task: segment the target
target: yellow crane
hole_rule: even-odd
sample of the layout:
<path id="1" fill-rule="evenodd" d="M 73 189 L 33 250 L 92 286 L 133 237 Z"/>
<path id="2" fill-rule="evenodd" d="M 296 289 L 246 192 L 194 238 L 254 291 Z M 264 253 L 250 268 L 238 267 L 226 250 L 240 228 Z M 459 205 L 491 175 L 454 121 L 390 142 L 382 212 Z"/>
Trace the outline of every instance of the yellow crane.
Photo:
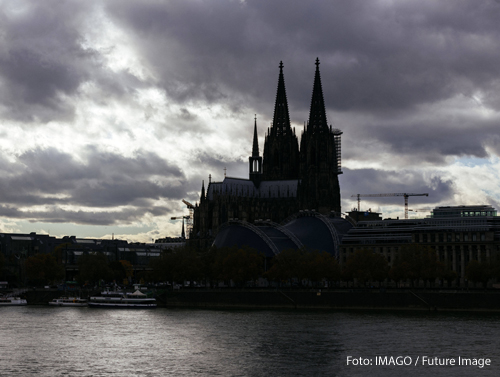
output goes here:
<path id="1" fill-rule="evenodd" d="M 405 200 L 405 219 L 408 219 L 408 197 L 411 196 L 426 196 L 430 195 L 427 193 L 423 193 L 419 194 L 415 193 L 386 193 L 384 194 L 357 194 L 350 196 L 353 197 L 357 197 L 358 205 L 358 211 L 360 211 L 360 198 L 363 197 L 386 197 L 403 196 Z"/>

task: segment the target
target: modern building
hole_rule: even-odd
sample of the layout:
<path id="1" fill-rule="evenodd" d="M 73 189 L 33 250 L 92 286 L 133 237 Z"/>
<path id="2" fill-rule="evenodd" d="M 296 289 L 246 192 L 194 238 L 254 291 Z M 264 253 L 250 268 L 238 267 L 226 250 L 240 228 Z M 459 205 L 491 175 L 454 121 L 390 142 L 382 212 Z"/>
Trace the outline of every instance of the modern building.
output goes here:
<path id="1" fill-rule="evenodd" d="M 163 243 L 129 243 L 125 240 L 90 239 L 67 236 L 60 238 L 47 235 L 33 233 L 27 234 L 20 234 L 0 233 L 0 251 L 4 259 L 4 268 L 0 273 L 0 277 L 4 277 L 11 284 L 23 284 L 24 278 L 24 260 L 36 254 L 46 254 L 53 253 L 58 261 L 65 266 L 67 280 L 72 280 L 78 273 L 78 263 L 82 255 L 99 252 L 104 254 L 109 262 L 125 260 L 132 264 L 134 271 L 138 272 L 150 269 L 149 262 L 151 258 L 159 257 L 162 250 L 168 248 L 178 247 L 185 244 L 185 240 L 181 238 L 170 239 L 167 243 L 165 238 Z"/>
<path id="2" fill-rule="evenodd" d="M 315 211 L 301 211 L 290 216 L 280 224 L 275 223 L 269 220 L 259 220 L 252 223 L 235 219 L 231 219 L 222 226 L 214 240 L 214 245 L 218 247 L 247 246 L 260 251 L 270 258 L 287 249 L 297 249 L 306 248 L 310 250 L 326 251 L 333 255 L 338 256 L 339 248 L 344 236 L 353 225 L 348 221 L 334 214 L 327 216 Z"/>
<path id="3" fill-rule="evenodd" d="M 345 264 L 350 255 L 361 249 L 369 249 L 384 256 L 391 266 L 399 254 L 402 249 L 411 245 L 429 246 L 436 251 L 439 261 L 443 262 L 445 266 L 455 272 L 462 283 L 464 283 L 467 264 L 473 260 L 480 262 L 488 261 L 500 255 L 500 217 L 497 217 L 497 211 L 489 205 L 479 206 L 451 206 L 435 208 L 427 218 L 402 220 L 396 219 L 365 221 L 359 221 L 356 226 L 351 228 L 343 238 L 340 247 L 339 261 L 341 266 Z"/>

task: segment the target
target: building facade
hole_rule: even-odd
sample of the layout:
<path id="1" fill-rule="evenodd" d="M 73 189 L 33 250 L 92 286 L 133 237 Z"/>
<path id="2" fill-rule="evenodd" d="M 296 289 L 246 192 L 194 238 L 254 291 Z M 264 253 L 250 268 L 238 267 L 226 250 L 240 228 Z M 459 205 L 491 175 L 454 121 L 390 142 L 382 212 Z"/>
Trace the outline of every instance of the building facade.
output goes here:
<path id="1" fill-rule="evenodd" d="M 466 267 L 470 261 L 486 262 L 500 257 L 500 217 L 497 217 L 497 212 L 493 207 L 486 205 L 478 206 L 462 206 L 438 207 L 434 209 L 429 217 L 420 219 L 392 219 L 368 221 L 359 221 L 355 227 L 351 228 L 343 238 L 340 248 L 339 262 L 342 267 L 348 258 L 358 250 L 367 249 L 384 256 L 391 267 L 403 248 L 422 246 L 429 247 L 435 251 L 438 259 L 448 269 L 455 272 L 458 280 L 457 284 L 464 284 L 466 279 Z"/>
<path id="2" fill-rule="evenodd" d="M 159 257 L 162 250 L 185 246 L 185 241 L 184 237 L 159 239 L 154 243 L 130 243 L 125 240 L 111 239 L 94 239 L 78 238 L 74 236 L 66 236 L 59 238 L 43 234 L 29 233 L 31 234 L 0 233 L 0 252 L 3 266 L 0 270 L 0 280 L 4 279 L 14 286 L 24 286 L 26 281 L 24 264 L 26 259 L 38 254 L 51 254 L 55 256 L 57 261 L 63 265 L 65 269 L 66 280 L 72 280 L 78 275 L 80 258 L 86 254 L 100 253 L 104 254 L 109 262 L 124 260 L 130 262 L 135 273 L 150 270 L 150 260 Z"/>

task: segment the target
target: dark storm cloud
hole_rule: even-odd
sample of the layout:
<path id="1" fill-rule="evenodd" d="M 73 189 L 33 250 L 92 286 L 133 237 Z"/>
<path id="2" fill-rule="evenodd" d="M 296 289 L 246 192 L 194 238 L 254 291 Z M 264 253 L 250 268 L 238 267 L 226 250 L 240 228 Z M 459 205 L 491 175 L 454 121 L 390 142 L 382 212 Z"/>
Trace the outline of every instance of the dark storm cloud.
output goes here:
<path id="1" fill-rule="evenodd" d="M 485 119 L 475 116 L 457 114 L 452 116 L 436 116 L 430 118 L 426 115 L 419 119 L 407 119 L 403 116 L 386 120 L 376 119 L 370 124 L 359 125 L 357 135 L 349 135 L 351 145 L 343 150 L 343 158 L 347 160 L 351 159 L 372 161 L 374 156 L 382 152 L 389 153 L 399 159 L 390 161 L 396 166 L 404 166 L 413 167 L 427 163 L 436 166 L 442 166 L 448 164 L 447 158 L 454 156 L 460 157 L 473 156 L 479 158 L 487 158 L 491 152 L 500 155 L 500 136 L 499 129 L 500 119 L 495 118 Z M 349 134 L 349 129 L 345 129 L 345 133 Z"/>
<path id="2" fill-rule="evenodd" d="M 441 124 L 439 128 L 432 124 L 419 124 L 409 124 L 409 127 L 405 129 L 384 126 L 376 127 L 377 132 L 384 136 L 383 141 L 391 145 L 391 149 L 395 155 L 403 154 L 416 156 L 420 156 L 424 160 L 443 163 L 447 156 L 474 156 L 480 158 L 486 158 L 488 154 L 485 148 L 488 139 L 498 139 L 498 124 L 495 128 L 487 127 L 482 127 L 483 132 L 479 134 L 472 132 L 477 124 L 472 125 L 468 128 L 461 129 L 450 124 Z M 438 157 L 442 161 L 437 161 Z"/>
<path id="3" fill-rule="evenodd" d="M 500 56 L 499 42 L 496 37 L 500 31 L 498 23 L 500 8 L 496 2 L 483 2 L 480 7 L 473 1 L 405 1 L 397 2 L 369 1 L 334 1 L 294 2 L 292 7 L 289 1 L 250 1 L 245 3 L 233 1 L 138 2 L 120 1 L 108 3 L 108 12 L 136 33 L 137 42 L 163 76 L 166 87 L 180 98 L 202 96 L 207 100 L 219 101 L 230 95 L 220 90 L 248 91 L 253 92 L 268 84 L 267 78 L 275 79 L 278 61 L 282 59 L 292 67 L 288 81 L 295 80 L 303 86 L 297 90 L 310 92 L 314 57 L 319 56 L 324 64 L 322 74 L 325 80 L 334 84 L 323 87 L 332 101 L 329 105 L 333 108 L 366 110 L 381 109 L 399 109 L 450 97 L 460 91 L 468 92 L 478 87 L 491 90 L 491 77 L 498 77 L 500 67 L 496 62 Z M 168 64 L 161 64 L 168 56 L 176 53 L 175 61 Z"/>
<path id="4" fill-rule="evenodd" d="M 357 198 L 351 195 L 364 194 L 409 193 L 415 193 L 419 194 L 428 193 L 429 197 L 419 196 L 409 198 L 410 202 L 421 206 L 425 206 L 442 202 L 448 200 L 453 196 L 455 189 L 453 182 L 449 181 L 444 181 L 439 177 L 434 177 L 429 180 L 425 179 L 422 173 L 411 171 L 383 171 L 371 169 L 364 169 L 352 170 L 344 168 L 344 174 L 339 178 L 342 190 L 342 197 L 343 201 L 356 201 Z M 405 202 L 402 197 L 370 197 L 368 198 L 361 198 L 362 203 L 365 200 L 381 205 L 397 204 Z"/>
<path id="5" fill-rule="evenodd" d="M 458 93 L 469 95 L 480 89 L 487 94 L 486 102 L 499 109 L 500 104 L 498 97 L 500 66 L 499 25 L 500 5 L 492 1 L 482 2 L 480 6 L 474 1 L 408 1 L 394 2 L 372 1 L 334 1 L 294 2 L 292 7 L 288 1 L 181 1 L 120 1 L 105 2 L 105 11 L 129 33 L 144 61 L 158 76 L 161 84 L 171 98 L 181 102 L 197 100 L 226 104 L 236 111 L 244 104 L 257 107 L 262 114 L 271 117 L 279 61 L 283 59 L 291 111 L 299 123 L 307 119 L 315 57 L 320 56 L 325 95 L 329 109 L 344 111 L 398 111 L 452 97 Z M 36 2 L 21 17 L 10 17 L 4 12 L 2 23 L 8 50 L 0 58 L 0 73 L 9 85 L 2 98 L 19 117 L 26 117 L 44 109 L 63 114 L 71 110 L 58 102 L 58 93 L 73 95 L 83 81 L 99 78 L 100 85 L 116 95 L 126 90 L 120 83 L 124 79 L 103 70 L 99 52 L 82 46 L 81 26 L 94 5 L 70 2 L 52 6 Z"/>
<path id="6" fill-rule="evenodd" d="M 195 150 L 192 156 L 192 164 L 197 166 L 199 171 L 204 173 L 191 174 L 190 180 L 186 184 L 185 188 L 188 199 L 193 203 L 198 202 L 200 198 L 202 183 L 206 190 L 210 182 L 221 182 L 225 176 L 236 178 L 248 178 L 248 160 L 242 160 L 239 158 L 229 158 L 214 151 Z M 249 143 L 251 149 L 250 140 Z"/>
<path id="7" fill-rule="evenodd" d="M 0 183 L 0 203 L 4 203 L 1 209 L 5 216 L 28 218 L 35 216 L 38 221 L 65 222 L 63 221 L 86 222 L 77 218 L 85 211 L 63 211 L 56 206 L 71 205 L 90 208 L 108 208 L 120 206 L 132 207 L 118 212 L 120 220 L 126 220 L 131 216 L 136 219 L 147 213 L 157 216 L 165 214 L 166 207 L 154 207 L 155 202 L 161 199 L 181 199 L 184 195 L 183 184 L 185 180 L 184 174 L 178 167 L 163 160 L 153 153 L 149 152 L 138 153 L 132 157 L 126 157 L 107 152 L 100 152 L 93 148 L 88 148 L 85 161 L 79 161 L 69 154 L 51 148 L 44 150 L 38 149 L 26 152 L 18 157 L 18 161 L 2 168 L 4 175 Z M 47 211 L 18 211 L 13 205 L 24 207 L 35 205 L 47 206 Z M 98 211 L 95 222 L 101 224 L 99 218 L 108 217 Z"/>
<path id="8" fill-rule="evenodd" d="M 218 177 L 214 179 L 219 179 L 221 175 L 223 175 L 225 168 L 227 173 L 233 177 L 238 177 L 238 174 L 242 169 L 242 166 L 245 167 L 248 162 L 238 158 L 234 159 L 222 155 L 214 151 L 213 152 L 209 152 L 202 150 L 196 150 L 193 154 L 193 160 L 201 167 L 207 169 L 207 178 L 209 173 L 214 177 Z M 249 138 L 249 146 L 251 145 L 251 141 Z M 244 167 L 243 171 L 245 171 Z"/>
<path id="9" fill-rule="evenodd" d="M 89 45 L 83 30 L 91 20 L 92 8 L 98 4 L 87 2 L 62 2 L 55 0 L 49 0 L 41 2 L 4 1 L 0 9 L 0 31 L 2 35 L 0 57 L 0 98 L 1 103 L 6 109 L 2 115 L 7 118 L 28 122 L 47 122 L 53 120 L 71 120 L 74 115 L 74 105 L 64 98 L 78 98 L 80 85 L 87 82 L 98 83 L 100 89 L 103 93 L 103 101 L 106 96 L 118 97 L 129 92 L 127 86 L 141 87 L 137 79 L 126 72 L 111 73 L 105 66 L 103 52 L 98 51 Z M 93 100 L 100 101 L 100 97 Z"/>
<path id="10" fill-rule="evenodd" d="M 120 210 L 103 212 L 91 211 L 74 211 L 64 210 L 56 206 L 49 207 L 43 211 L 21 211 L 10 206 L 0 205 L 0 216 L 9 218 L 22 219 L 32 222 L 59 223 L 72 223 L 84 225 L 98 225 L 103 226 L 131 224 L 142 220 L 145 214 L 150 214 L 154 216 L 161 216 L 166 214 L 172 212 L 172 208 L 166 206 L 145 208 L 128 208 Z"/>
<path id="11" fill-rule="evenodd" d="M 89 74 L 82 61 L 89 62 L 92 53 L 83 49 L 80 45 L 80 36 L 73 22 L 74 16 L 84 7 L 76 4 L 70 5 L 54 1 L 25 3 L 4 2 L 0 12 L 0 19 L 2 34 L 2 51 L 0 55 L 0 78 L 5 83 L 0 90 L 0 101 L 9 109 L 3 116 L 28 121 L 42 118 L 46 121 L 54 118 L 59 119 L 71 116 L 73 109 L 62 103 L 58 94 L 73 95 L 82 81 L 86 80 Z M 22 9 L 16 9 L 18 5 Z"/>
<path id="12" fill-rule="evenodd" d="M 414 200 L 436 202 L 451 196 L 455 186 L 438 178 L 430 182 L 411 170 L 425 164 L 444 164 L 453 156 L 487 157 L 491 151 L 500 155 L 499 116 L 495 114 L 481 118 L 476 115 L 452 114 L 457 98 L 468 98 L 478 106 L 470 109 L 500 110 L 500 3 L 493 1 L 442 0 L 404 1 L 323 0 L 291 2 L 287 0 L 207 1 L 110 0 L 105 2 L 64 2 L 48 0 L 43 2 L 4 1 L 0 7 L 0 110 L 5 118 L 20 120 L 30 126 L 38 121 L 71 120 L 81 100 L 93 102 L 108 110 L 107 104 L 118 99 L 125 110 L 132 101 L 137 88 L 159 88 L 167 94 L 166 110 L 145 106 L 145 122 L 165 110 L 167 122 L 154 132 L 167 142 L 171 136 L 208 132 L 207 119 L 196 109 L 220 105 L 222 116 L 240 119 L 250 110 L 247 134 L 251 136 L 253 113 L 258 115 L 259 136 L 263 135 L 272 117 L 280 60 L 285 64 L 284 72 L 292 122 L 299 124 L 308 119 L 316 57 L 320 58 L 321 75 L 329 122 L 342 130 L 351 148 L 343 150 L 343 160 L 377 160 L 377 154 L 391 153 L 394 161 L 406 166 L 408 171 L 394 173 L 367 169 L 346 171 L 340 180 L 345 201 L 346 193 L 429 192 L 430 197 Z M 198 196 L 201 178 L 195 172 L 189 182 L 174 162 L 166 162 L 154 153 L 142 152 L 130 158 L 89 148 L 81 157 L 54 149 L 35 149 L 17 156 L 16 162 L 0 157 L 0 211 L 13 217 L 36 218 L 40 221 L 75 221 L 109 223 L 113 218 L 97 211 L 62 211 L 57 206 L 71 204 L 89 208 L 130 206 L 116 217 L 128 221 L 150 210 L 157 199 L 178 199 Z M 85 31 L 100 6 L 102 15 L 126 35 L 126 44 L 149 73 L 141 79 L 126 69 L 113 71 L 107 65 L 108 52 L 86 41 Z M 210 145 L 191 152 L 194 164 L 212 174 L 214 181 L 222 179 L 224 167 L 230 176 L 242 176 L 233 172 L 246 172 L 246 161 L 231 160 L 210 151 Z M 19 213 L 18 206 L 45 205 L 47 212 Z M 96 92 L 87 99 L 80 89 L 88 81 Z M 347 118 L 356 116 L 363 117 L 362 123 L 351 120 L 348 126 L 337 121 L 341 116 Z M 130 132 L 131 124 L 108 124 L 119 131 Z M 151 214 L 163 213 L 166 209 L 161 207 Z M 366 148 L 371 142 L 378 150 Z M 248 155 L 251 150 L 251 137 L 248 143 Z"/>
<path id="13" fill-rule="evenodd" d="M 444 135 L 454 133 L 456 125 L 449 121 L 443 125 L 435 108 L 420 133 L 411 116 L 425 111 L 422 106 L 463 96 L 471 98 L 480 91 L 484 105 L 500 111 L 500 38 L 500 6 L 497 2 L 451 1 L 325 1 L 307 2 L 271 1 L 221 1 L 145 2 L 123 1 L 107 2 L 107 12 L 134 36 L 137 47 L 159 75 L 160 82 L 170 97 L 178 101 L 205 101 L 211 103 L 224 103 L 236 111 L 244 104 L 268 118 L 272 116 L 279 61 L 285 62 L 285 78 L 292 120 L 300 124 L 307 118 L 314 71 L 314 59 L 319 55 L 323 87 L 330 123 L 337 124 L 332 111 L 370 113 L 378 127 L 371 126 L 378 139 L 398 153 L 424 153 L 429 162 L 444 162 L 444 157 L 453 154 L 484 156 L 487 135 L 479 133 L 473 140 L 465 138 L 467 131 L 458 131 L 458 137 L 445 139 Z M 393 115 L 403 118 L 397 127 L 391 123 Z M 471 118 L 471 128 L 477 129 L 483 125 Z M 436 129 L 447 128 L 431 142 Z M 443 151 L 438 150 L 445 140 Z M 409 139 L 415 144 L 407 146 Z"/>

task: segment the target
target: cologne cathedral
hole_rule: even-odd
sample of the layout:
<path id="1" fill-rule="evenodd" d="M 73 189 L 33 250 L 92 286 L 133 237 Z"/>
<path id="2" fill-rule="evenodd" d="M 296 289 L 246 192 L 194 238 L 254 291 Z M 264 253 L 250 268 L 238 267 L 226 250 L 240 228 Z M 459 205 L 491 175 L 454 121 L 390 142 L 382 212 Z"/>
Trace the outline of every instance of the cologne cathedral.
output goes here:
<path id="1" fill-rule="evenodd" d="M 285 223 L 294 213 L 313 212 L 322 216 L 333 217 L 341 212 L 340 193 L 338 175 L 341 174 L 340 139 L 342 132 L 329 126 L 327 121 L 319 68 L 319 59 L 316 59 L 316 66 L 309 117 L 300 136 L 300 144 L 294 128 L 291 127 L 282 62 L 280 62 L 278 84 L 272 124 L 267 130 L 261 157 L 258 139 L 257 123 L 255 119 L 252 150 L 249 160 L 249 179 L 225 177 L 222 182 L 214 182 L 210 180 L 206 190 L 203 183 L 199 204 L 194 205 L 193 218 L 193 227 L 190 236 L 190 240 L 202 247 L 210 245 L 225 224 L 237 221 L 243 226 L 252 227 L 263 220 L 273 224 Z"/>

